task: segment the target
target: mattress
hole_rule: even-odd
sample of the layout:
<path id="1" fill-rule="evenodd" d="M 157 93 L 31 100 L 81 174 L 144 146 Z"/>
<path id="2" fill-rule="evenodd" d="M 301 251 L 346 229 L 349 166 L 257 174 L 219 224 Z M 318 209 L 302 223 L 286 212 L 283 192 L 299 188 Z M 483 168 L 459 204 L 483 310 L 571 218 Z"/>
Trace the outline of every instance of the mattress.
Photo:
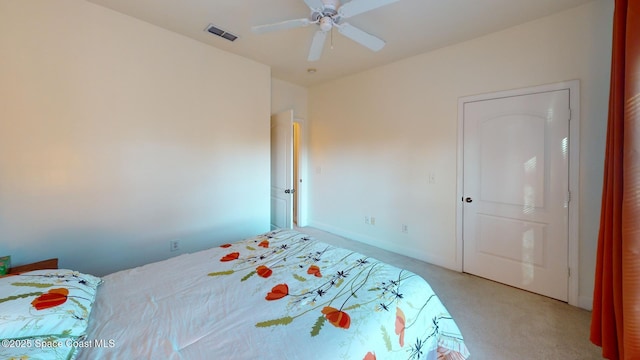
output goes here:
<path id="1" fill-rule="evenodd" d="M 77 360 L 106 359 L 382 359 L 466 359 L 469 355 L 460 331 L 454 320 L 426 281 L 415 274 L 352 251 L 332 246 L 293 230 L 277 230 L 245 240 L 107 275 L 98 289 L 86 335 L 86 346 L 78 345 Z"/>

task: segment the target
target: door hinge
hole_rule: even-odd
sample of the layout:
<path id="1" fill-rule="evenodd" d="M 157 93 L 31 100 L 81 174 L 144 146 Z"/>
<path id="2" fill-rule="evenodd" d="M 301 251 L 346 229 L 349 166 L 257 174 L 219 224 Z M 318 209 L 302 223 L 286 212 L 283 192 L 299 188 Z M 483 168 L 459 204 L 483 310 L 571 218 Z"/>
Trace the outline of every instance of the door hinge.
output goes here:
<path id="1" fill-rule="evenodd" d="M 567 192 L 567 203 L 570 203 L 571 201 L 571 192 L 569 189 Z"/>
<path id="2" fill-rule="evenodd" d="M 571 269 L 569 266 L 568 271 L 568 276 L 570 279 L 571 275 Z"/>

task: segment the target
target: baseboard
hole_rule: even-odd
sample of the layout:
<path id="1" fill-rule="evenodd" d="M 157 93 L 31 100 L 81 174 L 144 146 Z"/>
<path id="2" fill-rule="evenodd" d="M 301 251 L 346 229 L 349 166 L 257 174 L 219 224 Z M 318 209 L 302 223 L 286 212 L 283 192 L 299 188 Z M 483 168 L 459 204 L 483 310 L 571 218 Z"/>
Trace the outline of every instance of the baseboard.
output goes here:
<path id="1" fill-rule="evenodd" d="M 354 232 L 316 221 L 309 221 L 308 226 L 340 236 L 385 250 L 409 257 L 435 265 L 451 270 L 459 272 L 455 263 L 455 259 L 449 262 L 443 260 L 443 258 L 431 255 L 414 248 L 409 248 L 377 239 L 366 235 Z"/>
<path id="2" fill-rule="evenodd" d="M 593 308 L 593 297 L 591 296 L 579 296 L 578 299 L 578 307 L 591 311 Z"/>

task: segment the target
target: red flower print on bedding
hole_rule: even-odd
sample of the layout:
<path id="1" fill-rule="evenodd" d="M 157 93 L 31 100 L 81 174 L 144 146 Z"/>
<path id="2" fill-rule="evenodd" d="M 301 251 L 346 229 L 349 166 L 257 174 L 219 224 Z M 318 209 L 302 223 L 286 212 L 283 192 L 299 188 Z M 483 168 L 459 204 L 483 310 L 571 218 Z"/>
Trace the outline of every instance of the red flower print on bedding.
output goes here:
<path id="1" fill-rule="evenodd" d="M 222 248 L 227 248 L 232 246 L 232 244 L 224 244 L 219 246 Z"/>
<path id="2" fill-rule="evenodd" d="M 365 356 L 363 360 L 376 360 L 376 358 L 375 353 L 369 352 L 365 355 Z"/>
<path id="3" fill-rule="evenodd" d="M 405 316 L 402 310 L 398 307 L 396 312 L 395 331 L 396 334 L 399 335 L 399 343 L 402 348 L 404 345 L 405 325 L 406 321 Z"/>
<path id="4" fill-rule="evenodd" d="M 260 277 L 267 278 L 272 275 L 273 271 L 267 267 L 263 265 L 261 265 L 256 268 L 256 272 Z"/>
<path id="5" fill-rule="evenodd" d="M 47 293 L 45 293 L 39 296 L 31 302 L 36 310 L 41 310 L 51 308 L 62 304 L 66 302 L 68 298 L 69 293 L 67 289 L 63 288 L 58 288 L 54 289 L 50 289 Z"/>
<path id="6" fill-rule="evenodd" d="M 264 240 L 257 245 L 264 248 L 269 248 L 269 242 L 268 240 Z"/>
<path id="7" fill-rule="evenodd" d="M 265 298 L 265 299 L 269 301 L 281 299 L 289 294 L 288 284 L 278 284 L 272 288 L 271 292 L 269 292 Z"/>
<path id="8" fill-rule="evenodd" d="M 348 329 L 350 326 L 350 318 L 348 314 L 332 307 L 324 307 L 322 311 L 328 321 L 333 325 L 339 328 Z"/>
<path id="9" fill-rule="evenodd" d="M 307 273 L 315 276 L 316 277 L 322 277 L 322 275 L 320 269 L 317 265 L 311 265 L 307 271 Z"/>
<path id="10" fill-rule="evenodd" d="M 219 260 L 222 262 L 226 262 L 235 260 L 239 258 L 239 252 L 234 252 L 226 255 Z"/>

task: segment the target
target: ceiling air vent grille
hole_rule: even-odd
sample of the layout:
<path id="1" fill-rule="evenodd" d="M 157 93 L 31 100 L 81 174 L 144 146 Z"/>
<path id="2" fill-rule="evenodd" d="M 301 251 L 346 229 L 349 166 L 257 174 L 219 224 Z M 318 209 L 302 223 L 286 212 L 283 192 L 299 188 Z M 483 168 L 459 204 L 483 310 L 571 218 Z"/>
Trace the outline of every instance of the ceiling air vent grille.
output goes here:
<path id="1" fill-rule="evenodd" d="M 237 36 L 219 28 L 212 24 L 210 24 L 206 27 L 205 31 L 206 31 L 212 34 L 216 35 L 233 42 L 237 39 Z"/>

